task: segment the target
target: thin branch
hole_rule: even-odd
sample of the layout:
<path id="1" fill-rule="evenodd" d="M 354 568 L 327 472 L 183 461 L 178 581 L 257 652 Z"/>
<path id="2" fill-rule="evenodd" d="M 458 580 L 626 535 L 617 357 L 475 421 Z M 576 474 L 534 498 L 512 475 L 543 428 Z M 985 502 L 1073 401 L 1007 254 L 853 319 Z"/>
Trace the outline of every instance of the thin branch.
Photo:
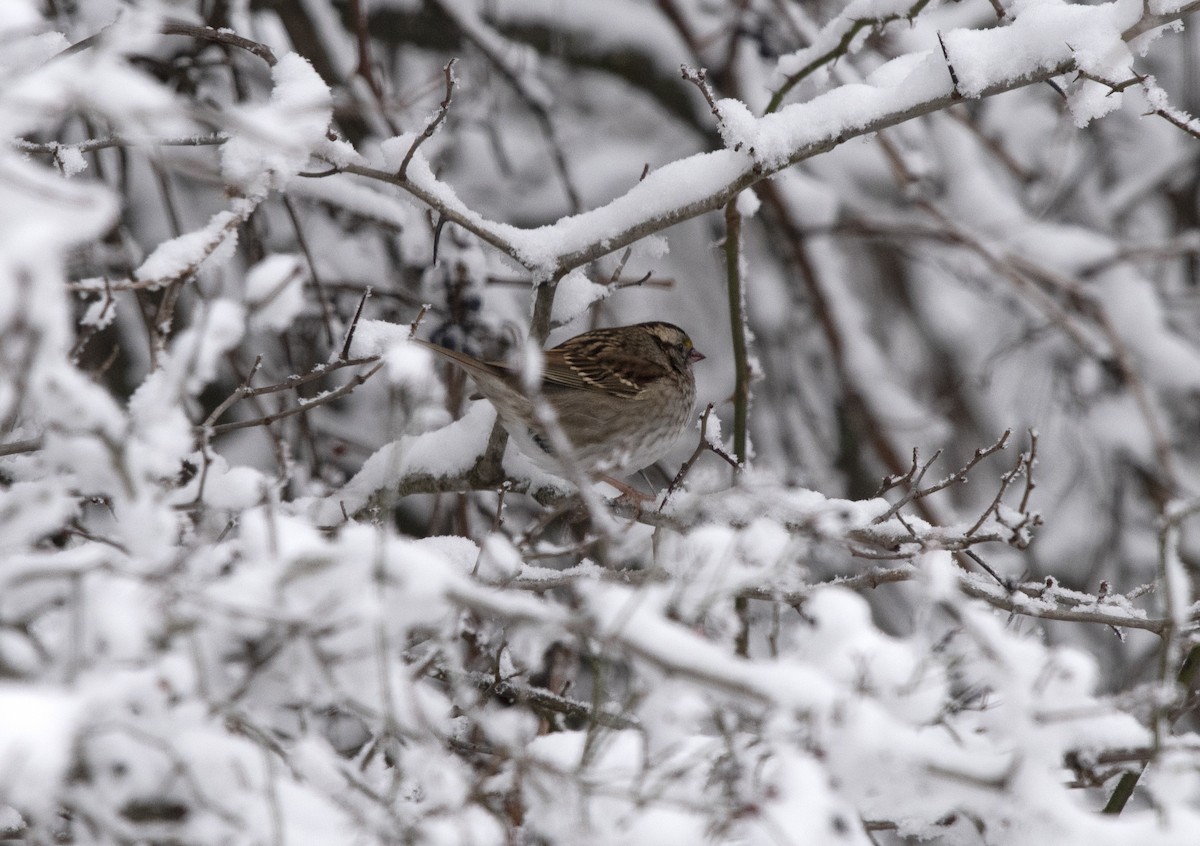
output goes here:
<path id="1" fill-rule="evenodd" d="M 914 476 L 918 473 L 919 451 L 915 446 L 912 451 L 912 461 L 909 469 L 906 473 L 888 475 L 883 478 L 880 485 L 869 498 L 878 498 L 888 491 L 900 485 L 910 486 Z M 923 474 L 941 453 L 939 449 L 934 455 L 919 471 Z"/>
<path id="2" fill-rule="evenodd" d="M 445 83 L 445 95 L 436 114 L 426 125 L 423 131 L 412 142 L 397 171 L 396 176 L 402 183 L 408 182 L 407 175 L 407 169 L 418 148 L 435 133 L 437 129 L 446 118 L 452 101 L 455 84 L 455 78 L 453 72 L 453 67 L 457 59 L 451 59 L 443 68 Z"/>
<path id="3" fill-rule="evenodd" d="M 133 136 L 118 134 L 67 144 L 56 142 L 37 143 L 18 138 L 12 141 L 12 146 L 19 151 L 32 154 L 50 154 L 58 156 L 65 150 L 77 151 L 81 154 L 116 147 L 137 147 L 141 146 L 164 147 L 174 147 L 217 146 L 226 143 L 230 137 L 227 133 L 218 132 L 208 135 L 165 137 L 145 136 Z"/>
<path id="4" fill-rule="evenodd" d="M 431 304 L 426 303 L 422 304 L 416 316 L 410 323 L 409 339 L 414 338 L 419 327 L 428 312 L 432 308 Z"/>
<path id="5" fill-rule="evenodd" d="M 681 77 L 697 87 L 708 104 L 711 113 L 719 123 L 723 120 L 721 113 L 716 104 L 715 95 L 707 79 L 707 70 L 703 68 L 696 68 L 681 64 Z"/>
<path id="6" fill-rule="evenodd" d="M 851 45 L 859 33 L 864 29 L 871 26 L 882 28 L 889 23 L 903 19 L 911 22 L 928 4 L 929 0 L 918 0 L 906 12 L 882 16 L 875 18 L 857 18 L 846 21 L 833 21 L 827 26 L 825 31 L 829 31 L 832 27 L 849 25 L 843 33 L 835 46 L 813 59 L 799 70 L 789 76 L 772 97 L 765 110 L 768 114 L 776 111 L 789 92 L 799 83 L 821 67 L 848 53 Z"/>
<path id="7" fill-rule="evenodd" d="M 213 436 L 241 429 L 269 425 L 283 419 L 310 411 L 315 408 L 332 402 L 350 393 L 356 388 L 364 383 L 385 365 L 382 361 L 367 371 L 358 373 L 346 383 L 333 390 L 314 398 L 302 401 L 296 406 L 250 420 L 234 422 L 212 426 L 210 430 Z"/>
<path id="8" fill-rule="evenodd" d="M 1161 634 L 1165 626 L 1164 619 L 1133 615 L 1120 601 L 1121 597 L 1111 597 L 1103 601 L 1094 596 L 1078 594 L 1073 596 L 1062 592 L 1054 585 L 1047 585 L 1044 581 L 1018 585 L 1013 590 L 985 581 L 981 577 L 965 574 L 960 580 L 960 588 L 967 596 L 985 601 L 995 608 L 1014 614 L 1042 619 L 1078 623 L 1091 623 L 1118 628 L 1137 629 Z"/>
<path id="9" fill-rule="evenodd" d="M 368 20 L 362 0 L 352 0 L 351 10 L 352 29 L 355 35 L 358 58 L 355 71 L 358 76 L 365 80 L 375 99 L 377 104 L 382 104 L 384 93 L 382 85 L 375 71 L 371 55 L 371 47 Z"/>
<path id="10" fill-rule="evenodd" d="M 943 452 L 939 447 L 928 460 L 918 467 L 919 449 L 914 447 L 912 453 L 912 463 L 909 470 L 904 474 L 894 474 L 884 478 L 880 487 L 872 497 L 878 497 L 895 487 L 902 485 L 909 489 L 887 514 L 883 515 L 881 522 L 898 512 L 901 507 L 914 499 L 924 477 L 931 466 L 939 459 Z"/>
<path id="11" fill-rule="evenodd" d="M 1034 262 L 1022 256 L 1012 255 L 1007 260 L 1021 273 L 1069 295 L 1078 310 L 1092 320 L 1108 344 L 1109 352 L 1108 356 L 1096 355 L 1098 359 L 1115 365 L 1122 379 L 1128 386 L 1152 440 L 1159 467 L 1166 478 L 1167 486 L 1173 491 L 1179 490 L 1179 474 L 1175 466 L 1174 451 L 1160 412 L 1150 395 L 1150 391 L 1134 363 L 1135 358 L 1110 317 L 1106 308 L 1089 288 L 1076 280 Z"/>
<path id="12" fill-rule="evenodd" d="M 737 460 L 730 456 L 711 442 L 707 433 L 709 419 L 715 407 L 713 403 L 709 403 L 701 416 L 700 435 L 697 445 L 690 457 L 682 465 L 666 491 L 658 508 L 660 513 L 670 497 L 683 481 L 693 466 L 704 452 L 710 451 L 716 454 L 728 463 L 736 470 L 741 469 Z"/>
<path id="13" fill-rule="evenodd" d="M 746 335 L 745 295 L 743 290 L 741 274 L 741 236 L 742 216 L 737 207 L 738 200 L 735 196 L 725 206 L 725 241 L 726 279 L 735 383 L 733 396 L 734 404 L 734 436 L 733 451 L 739 465 L 745 465 L 747 458 L 747 443 L 748 413 L 750 401 L 750 371 Z"/>
<path id="14" fill-rule="evenodd" d="M 1009 587 L 1008 583 L 1003 579 L 999 575 L 984 559 L 971 549 L 965 549 L 955 554 L 964 556 L 974 563 L 995 580 L 999 584 L 1004 587 Z"/>
<path id="15" fill-rule="evenodd" d="M 550 111 L 551 98 L 549 91 L 531 83 L 516 64 L 506 56 L 515 47 L 464 4 L 445 0 L 434 0 L 441 11 L 456 24 L 462 33 L 487 59 L 513 89 L 538 122 L 551 153 L 551 157 L 567 198 L 571 213 L 578 213 L 584 206 L 568 169 L 566 156 Z"/>
<path id="16" fill-rule="evenodd" d="M 251 53 L 264 61 L 267 65 L 274 67 L 277 63 L 277 59 L 271 49 L 264 44 L 240 36 L 225 28 L 219 29 L 207 26 L 199 26 L 179 21 L 165 21 L 162 26 L 162 33 L 168 35 L 180 35 L 214 42 L 236 47 Z"/>
<path id="17" fill-rule="evenodd" d="M 297 242 L 305 258 L 321 312 L 326 342 L 330 348 L 334 345 L 334 319 L 329 300 L 307 238 L 302 227 L 292 197 L 285 193 L 281 197 L 296 236 Z"/>
<path id="18" fill-rule="evenodd" d="M 991 445 L 984 448 L 977 448 L 969 461 L 961 467 L 936 483 L 926 488 L 919 488 L 921 480 L 931 464 L 940 456 L 941 450 L 937 451 L 932 458 L 921 467 L 908 492 L 887 511 L 875 518 L 874 523 L 883 523 L 895 516 L 908 503 L 922 499 L 946 488 L 953 484 L 965 482 L 970 471 L 984 459 L 1005 448 L 1012 431 L 1010 427 Z M 914 450 L 914 466 L 917 459 L 916 451 Z M 885 479 L 885 484 L 890 480 Z"/>
<path id="19" fill-rule="evenodd" d="M 873 134 L 921 116 L 943 110 L 959 102 L 948 82 L 945 89 L 923 101 L 898 105 L 892 110 L 883 109 L 871 117 L 863 117 L 829 135 L 799 144 L 786 155 L 768 163 L 749 161 L 739 173 L 724 184 L 693 199 L 650 214 L 614 231 L 606 231 L 605 236 L 568 249 L 551 258 L 534 258 L 521 246 L 523 233 L 479 217 L 450 202 L 438 183 L 428 186 L 415 184 L 411 179 L 400 179 L 396 174 L 357 164 L 343 165 L 340 170 L 399 186 L 455 224 L 472 233 L 542 278 L 559 278 L 568 272 L 676 224 L 722 207 L 742 191 L 797 163 L 829 151 L 851 139 Z M 1051 67 L 1040 68 L 1022 76 L 997 80 L 979 90 L 980 99 L 1049 80 L 1076 69 L 1075 58 L 1067 56 Z M 540 241 L 548 241 L 557 226 L 577 231 L 592 213 L 608 213 L 611 205 L 564 220 L 539 232 Z M 1147 16 L 1146 20 L 1155 20 L 1157 26 L 1179 19 L 1200 8 L 1200 0 L 1194 0 L 1168 16 Z M 626 196 L 612 202 L 623 203 Z"/>
<path id="20" fill-rule="evenodd" d="M 372 291 L 368 286 L 364 291 L 357 306 L 355 313 L 347 330 L 340 355 L 340 359 L 344 361 L 350 359 L 353 340 L 358 323 L 360 319 L 366 302 L 371 295 Z"/>
<path id="21" fill-rule="evenodd" d="M 632 248 L 628 247 L 621 256 L 616 265 L 609 279 L 609 285 L 613 286 L 617 285 L 626 264 L 632 253 Z"/>
<path id="22" fill-rule="evenodd" d="M 799 588 L 782 590 L 768 586 L 752 586 L 739 589 L 737 595 L 746 598 L 776 602 L 786 605 L 798 606 L 802 604 L 810 598 L 814 591 L 830 586 L 835 586 L 853 590 L 873 589 L 881 585 L 908 581 L 918 577 L 918 569 L 910 563 L 894 567 L 875 567 L 850 576 L 840 576 Z"/>
<path id="23" fill-rule="evenodd" d="M 614 711 L 597 709 L 590 704 L 556 694 L 546 689 L 515 682 L 511 679 L 498 678 L 482 672 L 454 673 L 444 670 L 431 673 L 434 677 L 462 678 L 483 693 L 507 702 L 517 702 L 529 705 L 534 713 L 560 715 L 570 719 L 615 729 L 637 728 L 640 724 L 636 719 Z"/>
<path id="24" fill-rule="evenodd" d="M 1028 504 L 1032 493 L 1036 486 L 1033 470 L 1037 463 L 1037 447 L 1039 434 L 1036 429 L 1030 428 L 1028 432 L 1030 439 L 1030 449 L 1025 455 L 1026 477 L 1026 485 L 1018 507 L 1018 512 L 1024 514 L 1028 513 Z"/>
<path id="25" fill-rule="evenodd" d="M 35 452 L 42 449 L 44 443 L 43 438 L 38 437 L 30 439 L 0 444 L 0 457 L 5 457 L 13 455 Z"/>
<path id="26" fill-rule="evenodd" d="M 233 46 L 251 53 L 273 67 L 278 63 L 273 51 L 264 44 L 237 35 L 228 29 L 197 25 L 175 20 L 164 20 L 160 30 L 165 35 L 180 35 Z M 102 41 L 113 24 L 109 24 L 97 32 L 73 44 L 53 57 L 52 60 L 63 59 L 89 49 Z"/>
<path id="27" fill-rule="evenodd" d="M 210 429 L 213 425 L 226 411 L 243 398 L 249 395 L 251 381 L 262 365 L 262 357 L 260 353 L 256 358 L 249 372 L 237 389 L 211 412 L 202 425 L 205 430 Z"/>
<path id="28" fill-rule="evenodd" d="M 501 234 L 501 225 L 495 222 L 483 220 L 474 215 L 466 213 L 459 208 L 450 206 L 442 195 L 417 184 L 408 178 L 401 178 L 395 173 L 353 163 L 340 165 L 336 164 L 330 175 L 349 173 L 400 187 L 437 212 L 439 216 L 438 225 L 439 229 L 447 223 L 452 223 L 469 232 L 523 266 L 531 267 L 528 257 L 505 235 Z M 636 239 L 631 239 L 624 246 Z"/>
<path id="29" fill-rule="evenodd" d="M 1011 484 L 1025 469 L 1026 454 L 1021 454 L 1018 458 L 1016 464 L 1012 469 L 1001 476 L 1000 484 L 992 501 L 966 533 L 967 536 L 973 535 L 981 528 L 992 513 L 997 513 L 1004 495 Z"/>

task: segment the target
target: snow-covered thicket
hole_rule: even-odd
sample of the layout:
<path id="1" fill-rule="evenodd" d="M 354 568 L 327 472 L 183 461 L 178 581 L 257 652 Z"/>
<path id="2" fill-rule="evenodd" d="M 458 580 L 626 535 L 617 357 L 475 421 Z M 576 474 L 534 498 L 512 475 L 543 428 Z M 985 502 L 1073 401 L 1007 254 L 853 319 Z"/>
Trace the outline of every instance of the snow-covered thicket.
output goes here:
<path id="1" fill-rule="evenodd" d="M 737 1 L 276 0 L 272 3 L 4 0 L 0 23 L 0 835 L 32 843 L 797 844 L 1194 844 L 1200 830 L 1194 532 L 1200 510 L 1200 231 L 1200 42 L 1188 27 L 1200 4 L 1181 0 Z M 649 479 L 660 500 L 641 509 L 542 474 L 493 432 L 494 413 L 408 339 L 412 331 L 493 355 L 588 328 L 653 318 L 683 325 L 702 351 L 696 430 Z"/>

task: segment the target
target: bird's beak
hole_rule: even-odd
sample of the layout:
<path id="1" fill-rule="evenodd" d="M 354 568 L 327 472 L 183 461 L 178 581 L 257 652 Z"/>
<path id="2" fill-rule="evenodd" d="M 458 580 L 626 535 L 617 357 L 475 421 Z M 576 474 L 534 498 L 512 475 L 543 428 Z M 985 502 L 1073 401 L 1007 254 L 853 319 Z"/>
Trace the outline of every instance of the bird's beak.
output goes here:
<path id="1" fill-rule="evenodd" d="M 695 363 L 705 359 L 707 357 L 694 348 L 689 351 L 687 359 L 688 363 Z"/>

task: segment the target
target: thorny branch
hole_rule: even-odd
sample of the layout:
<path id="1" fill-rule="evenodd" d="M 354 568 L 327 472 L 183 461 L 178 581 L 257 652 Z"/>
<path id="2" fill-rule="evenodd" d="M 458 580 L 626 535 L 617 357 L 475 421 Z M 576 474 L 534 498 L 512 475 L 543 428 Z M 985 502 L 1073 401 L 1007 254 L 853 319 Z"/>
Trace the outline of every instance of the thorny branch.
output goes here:
<path id="1" fill-rule="evenodd" d="M 1132 77 L 1120 82 L 1108 80 L 1081 69 L 1076 72 L 1079 78 L 1091 81 L 1109 88 L 1111 93 L 1120 93 L 1135 85 L 1141 86 L 1144 90 L 1148 107 L 1147 115 L 1155 115 L 1162 118 L 1174 127 L 1200 140 L 1200 121 L 1185 111 L 1171 105 L 1164 90 L 1158 85 L 1152 76 L 1134 73 Z"/>

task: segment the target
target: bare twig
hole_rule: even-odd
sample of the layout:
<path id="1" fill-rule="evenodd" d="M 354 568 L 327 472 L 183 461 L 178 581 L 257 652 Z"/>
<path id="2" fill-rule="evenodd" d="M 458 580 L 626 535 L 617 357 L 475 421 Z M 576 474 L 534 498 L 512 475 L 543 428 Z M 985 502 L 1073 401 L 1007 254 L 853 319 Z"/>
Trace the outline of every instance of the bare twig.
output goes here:
<path id="1" fill-rule="evenodd" d="M 114 135 L 67 144 L 56 142 L 35 143 L 22 139 L 12 140 L 13 147 L 22 152 L 33 154 L 49 154 L 60 156 L 63 151 L 70 150 L 86 153 L 116 147 L 137 147 L 141 146 L 170 147 L 218 146 L 227 142 L 230 137 L 227 133 L 220 132 L 206 135 L 171 137 Z"/>
<path id="2" fill-rule="evenodd" d="M 907 473 L 890 475 L 882 480 L 881 485 L 873 497 L 878 497 L 895 487 L 902 485 L 910 489 L 903 495 L 900 501 L 893 505 L 893 513 L 898 512 L 901 507 L 914 499 L 924 477 L 931 465 L 937 461 L 943 453 L 942 449 L 936 450 L 930 458 L 918 467 L 919 455 L 918 447 L 914 447 L 912 454 L 912 463 Z M 885 519 L 891 515 L 884 515 Z"/>
<path id="3" fill-rule="evenodd" d="M 210 429 L 213 425 L 224 413 L 241 399 L 250 395 L 250 383 L 262 364 L 262 356 L 260 353 L 256 358 L 249 372 L 237 389 L 211 412 L 202 425 L 205 430 Z"/>
<path id="4" fill-rule="evenodd" d="M 619 729 L 634 728 L 640 725 L 636 719 L 613 711 L 597 709 L 590 704 L 556 694 L 544 688 L 519 683 L 509 678 L 500 678 L 481 672 L 473 672 L 460 675 L 443 669 L 433 673 L 434 677 L 461 677 L 482 692 L 509 702 L 518 702 L 528 705 L 533 711 L 559 715 L 582 722 L 595 723 L 610 728 Z"/>
<path id="5" fill-rule="evenodd" d="M 713 91 L 707 80 L 707 70 L 703 68 L 696 68 L 681 64 L 681 78 L 693 84 L 699 89 L 706 101 L 713 116 L 719 123 L 722 119 L 720 111 L 716 104 L 716 99 Z"/>
<path id="6" fill-rule="evenodd" d="M 354 335 L 366 302 L 372 292 L 369 286 L 364 292 L 358 303 L 355 313 L 347 330 L 345 338 L 340 355 L 342 361 L 348 360 L 350 357 Z"/>
<path id="7" fill-rule="evenodd" d="M 409 339 L 414 338 L 421 322 L 432 306 L 427 303 L 422 305 L 416 316 L 410 324 Z"/>
<path id="8" fill-rule="evenodd" d="M 379 361 L 379 356 L 374 355 L 358 358 L 341 359 L 317 366 L 307 374 L 291 376 L 280 382 L 269 385 L 252 388 L 247 387 L 241 395 L 245 397 L 254 397 L 294 389 L 300 386 L 326 377 L 336 371 L 344 368 L 371 364 Z"/>
<path id="9" fill-rule="evenodd" d="M 1183 110 L 1168 104 L 1165 91 L 1156 83 L 1152 77 L 1134 72 L 1131 78 L 1119 82 L 1106 79 L 1081 69 L 1076 72 L 1078 77 L 1110 88 L 1110 94 L 1118 94 L 1135 85 L 1141 85 L 1145 90 L 1149 108 L 1146 114 L 1159 116 L 1173 126 L 1194 137 L 1200 139 L 1200 121 Z"/>
<path id="10" fill-rule="evenodd" d="M 618 261 L 610 277 L 609 282 L 609 286 L 617 285 L 626 264 L 632 253 L 632 247 L 625 250 Z"/>
<path id="11" fill-rule="evenodd" d="M 942 54 L 952 83 L 954 95 L 960 98 L 962 96 L 959 91 L 959 82 L 956 70 L 949 56 L 942 33 L 939 31 L 937 35 Z"/>
<path id="12" fill-rule="evenodd" d="M 273 67 L 278 63 L 272 50 L 264 44 L 238 35 L 225 28 L 219 29 L 207 26 L 199 26 L 179 21 L 165 21 L 162 26 L 162 32 L 167 35 L 181 35 L 233 46 L 251 53 Z"/>
<path id="13" fill-rule="evenodd" d="M 43 445 L 43 439 L 40 437 L 0 444 L 0 457 L 4 457 L 14 455 L 35 452 L 41 449 Z"/>
<path id="14" fill-rule="evenodd" d="M 281 198 L 287 212 L 299 245 L 304 256 L 309 269 L 309 276 L 313 284 L 321 313 L 326 342 L 330 348 L 334 343 L 334 320 L 331 307 L 321 277 L 292 199 L 288 194 L 284 193 Z"/>
<path id="15" fill-rule="evenodd" d="M 909 470 L 902 474 L 892 474 L 883 478 L 880 485 L 870 498 L 878 498 L 888 491 L 900 485 L 909 486 L 918 471 L 919 453 L 918 447 L 914 447 L 912 453 L 912 460 Z M 923 474 L 930 465 L 941 454 L 941 450 L 937 450 L 934 455 L 919 471 Z"/>
<path id="16" fill-rule="evenodd" d="M 1036 486 L 1033 470 L 1037 462 L 1037 448 L 1039 432 L 1032 427 L 1028 432 L 1030 439 L 1030 449 L 1025 455 L 1026 474 L 1025 472 L 1026 485 L 1017 510 L 1023 514 L 1028 513 L 1028 504 L 1031 495 Z"/>
<path id="17" fill-rule="evenodd" d="M 551 157 L 567 198 L 570 211 L 576 214 L 584 207 L 569 171 L 566 156 L 550 111 L 551 99 L 547 90 L 531 83 L 527 76 L 508 56 L 512 51 L 506 38 L 489 25 L 467 5 L 446 0 L 434 0 L 441 11 L 455 23 L 463 34 L 488 60 L 512 88 L 537 121 L 551 153 Z"/>
<path id="18" fill-rule="evenodd" d="M 1026 454 L 1021 454 L 1013 468 L 1001 476 L 1000 484 L 992 501 L 989 505 L 980 515 L 977 520 L 966 532 L 967 537 L 975 534 L 983 525 L 991 514 L 998 511 L 1001 501 L 1008 488 L 1015 479 L 1024 472 L 1027 458 Z"/>
<path id="19" fill-rule="evenodd" d="M 750 370 L 746 336 L 745 298 L 742 287 L 741 266 L 741 234 L 742 218 L 737 206 L 738 200 L 735 196 L 725 206 L 725 246 L 727 297 L 730 316 L 730 327 L 735 375 L 734 402 L 734 454 L 739 465 L 745 465 L 747 458 L 747 443 L 748 413 L 750 401 Z"/>
<path id="20" fill-rule="evenodd" d="M 953 484 L 965 482 L 970 471 L 985 458 L 1005 448 L 1012 429 L 1006 429 L 996 442 L 986 448 L 977 448 L 971 458 L 967 463 L 938 482 L 926 488 L 918 487 L 928 467 L 942 454 L 940 450 L 928 461 L 921 468 L 910 486 L 910 490 L 886 512 L 875 519 L 874 523 L 883 523 L 895 516 L 908 503 L 922 499 L 948 487 Z M 914 450 L 914 467 L 917 459 L 916 451 Z M 891 480 L 885 479 L 885 485 Z"/>
<path id="21" fill-rule="evenodd" d="M 984 559 L 971 549 L 965 549 L 957 553 L 966 557 L 982 569 L 999 584 L 1005 587 L 1009 587 L 1008 583 L 998 575 L 994 569 L 984 561 Z"/>
<path id="22" fill-rule="evenodd" d="M 452 59 L 444 66 L 445 90 L 445 95 L 436 114 L 426 125 L 422 133 L 416 136 L 411 144 L 396 173 L 396 177 L 402 182 L 407 182 L 407 169 L 418 148 L 435 133 L 437 129 L 446 118 L 452 101 L 455 84 L 453 69 L 456 59 Z"/>
<path id="23" fill-rule="evenodd" d="M 250 420 L 240 421 L 212 426 L 210 430 L 214 436 L 241 429 L 269 425 L 280 420 L 293 416 L 306 413 L 317 407 L 327 404 L 347 395 L 370 378 L 384 366 L 383 361 L 368 370 L 357 374 L 344 384 L 333 390 L 314 398 L 301 401 L 296 406 Z"/>
<path id="24" fill-rule="evenodd" d="M 697 445 L 690 457 L 685 461 L 668 487 L 658 509 L 660 513 L 674 492 L 684 480 L 696 462 L 704 452 L 710 451 L 716 454 L 728 463 L 736 470 L 740 469 L 739 463 L 709 440 L 707 432 L 709 418 L 715 407 L 713 403 L 709 403 L 701 416 L 700 435 Z"/>

